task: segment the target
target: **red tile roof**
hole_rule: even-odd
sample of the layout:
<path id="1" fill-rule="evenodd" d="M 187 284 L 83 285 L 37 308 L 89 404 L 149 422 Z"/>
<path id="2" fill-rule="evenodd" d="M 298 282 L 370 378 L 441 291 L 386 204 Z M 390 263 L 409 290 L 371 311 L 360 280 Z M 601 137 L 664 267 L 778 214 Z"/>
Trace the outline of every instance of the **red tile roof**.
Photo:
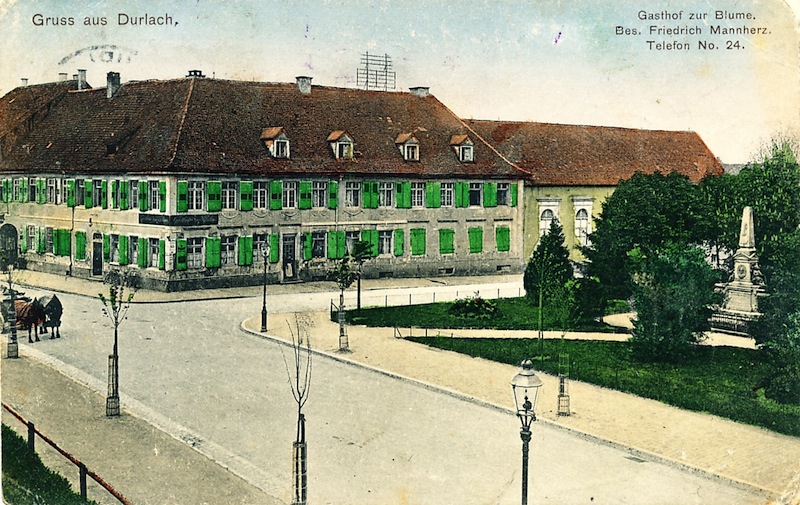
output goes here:
<path id="1" fill-rule="evenodd" d="M 242 82 L 200 78 L 189 78 L 165 81 L 126 82 L 110 100 L 104 88 L 65 94 L 22 140 L 14 143 L 0 162 L 0 170 L 7 172 L 46 172 L 58 164 L 66 173 L 112 173 L 147 172 L 287 175 L 315 173 L 329 175 L 407 175 L 437 177 L 521 178 L 522 173 L 507 164 L 487 144 L 476 145 L 476 163 L 461 163 L 448 145 L 452 136 L 469 133 L 463 122 L 433 96 L 417 97 L 405 92 L 383 92 L 314 86 L 310 94 L 301 94 L 295 84 Z M 272 159 L 262 140 L 265 129 L 280 127 L 290 141 L 291 159 Z M 336 160 L 326 139 L 336 130 L 345 131 L 354 141 L 355 158 Z M 411 132 L 420 142 L 420 161 L 405 162 L 395 144 L 398 134 Z M 11 103 L 13 92 L 0 99 L 0 112 Z M 0 124 L 13 126 L 18 119 L 3 114 Z"/>
<path id="2" fill-rule="evenodd" d="M 530 122 L 508 122 L 471 120 L 466 123 L 487 142 L 495 146 L 506 159 L 528 173 L 528 179 L 532 184 L 550 186 L 614 186 L 636 173 L 679 172 L 696 183 L 708 174 L 718 175 L 723 173 L 723 167 L 696 133 L 687 131 L 658 131 L 609 127 L 553 124 Z"/>

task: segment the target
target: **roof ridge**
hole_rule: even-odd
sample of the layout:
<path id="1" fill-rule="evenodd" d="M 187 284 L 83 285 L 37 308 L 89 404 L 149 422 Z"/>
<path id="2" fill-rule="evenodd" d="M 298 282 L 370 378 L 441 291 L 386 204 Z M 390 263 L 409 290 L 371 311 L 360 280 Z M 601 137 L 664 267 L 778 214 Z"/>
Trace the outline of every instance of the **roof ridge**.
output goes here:
<path id="1" fill-rule="evenodd" d="M 188 112 L 189 105 L 193 92 L 195 79 L 191 79 L 189 82 L 189 87 L 180 122 L 176 136 L 174 149 L 167 166 L 168 167 L 173 164 L 178 152 L 181 137 Z"/>

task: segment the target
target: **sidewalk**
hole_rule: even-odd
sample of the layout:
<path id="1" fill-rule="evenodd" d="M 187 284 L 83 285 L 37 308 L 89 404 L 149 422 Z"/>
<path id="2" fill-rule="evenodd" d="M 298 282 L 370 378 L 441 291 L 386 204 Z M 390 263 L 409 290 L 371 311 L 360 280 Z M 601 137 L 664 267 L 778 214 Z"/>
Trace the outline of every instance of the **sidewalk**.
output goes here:
<path id="1" fill-rule="evenodd" d="M 736 423 L 715 416 L 682 410 L 654 401 L 574 381 L 569 383 L 572 415 L 567 417 L 557 415 L 557 377 L 538 373 L 544 383 L 537 410 L 540 421 L 564 428 L 580 436 L 629 450 L 635 455 L 669 464 L 761 491 L 773 498 L 772 504 L 800 505 L 800 439 L 778 434 L 756 427 Z M 509 382 L 516 371 L 514 367 L 423 346 L 395 337 L 393 328 L 370 328 L 362 326 L 347 326 L 351 353 L 338 352 L 338 325 L 330 321 L 327 313 L 314 313 L 303 317 L 311 323 L 310 335 L 313 349 L 343 361 L 377 369 L 396 376 L 428 385 L 477 402 L 511 410 L 512 404 Z M 268 337 L 290 340 L 289 327 L 295 325 L 295 314 L 272 315 Z M 260 335 L 260 320 L 257 316 L 243 322 L 243 330 Z"/>

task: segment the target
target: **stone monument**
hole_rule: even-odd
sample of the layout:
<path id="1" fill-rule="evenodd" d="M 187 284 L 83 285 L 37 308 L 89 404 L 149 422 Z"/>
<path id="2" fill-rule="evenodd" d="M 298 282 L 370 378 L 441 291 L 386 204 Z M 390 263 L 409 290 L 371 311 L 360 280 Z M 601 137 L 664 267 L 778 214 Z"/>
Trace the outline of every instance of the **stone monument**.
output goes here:
<path id="1" fill-rule="evenodd" d="M 765 284 L 758 263 L 758 257 L 756 251 L 753 224 L 753 211 L 751 207 L 744 207 L 743 212 L 738 247 L 733 257 L 733 272 L 731 280 L 727 283 L 717 286 L 723 291 L 723 304 L 712 317 L 712 327 L 719 330 L 742 334 L 747 334 L 747 323 L 761 315 L 758 311 L 758 298 L 766 293 Z"/>

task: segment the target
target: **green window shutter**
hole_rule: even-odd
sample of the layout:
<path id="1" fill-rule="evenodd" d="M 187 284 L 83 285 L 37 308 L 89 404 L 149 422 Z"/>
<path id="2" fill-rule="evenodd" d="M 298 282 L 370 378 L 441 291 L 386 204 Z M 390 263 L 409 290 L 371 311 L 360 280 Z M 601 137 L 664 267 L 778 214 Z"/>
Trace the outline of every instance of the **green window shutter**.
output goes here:
<path id="1" fill-rule="evenodd" d="M 303 235 L 304 238 L 303 243 L 303 259 L 307 261 L 312 259 L 312 234 L 309 232 L 305 232 Z"/>
<path id="2" fill-rule="evenodd" d="M 483 207 L 497 207 L 497 183 L 485 183 L 483 193 Z"/>
<path id="3" fill-rule="evenodd" d="M 207 192 L 207 210 L 210 212 L 216 212 L 220 211 L 222 207 L 221 196 L 221 181 L 209 181 L 206 186 Z"/>
<path id="4" fill-rule="evenodd" d="M 251 211 L 253 208 L 253 181 L 241 181 L 239 184 L 240 210 L 245 211 Z"/>
<path id="5" fill-rule="evenodd" d="M 128 265 L 128 249 L 129 243 L 128 236 L 120 235 L 118 243 L 118 249 L 119 265 Z"/>
<path id="6" fill-rule="evenodd" d="M 86 259 L 86 233 L 82 231 L 77 231 L 75 234 L 75 240 L 76 244 L 75 249 L 75 259 L 82 261 Z"/>
<path id="7" fill-rule="evenodd" d="M 279 249 L 280 242 L 280 238 L 279 234 L 270 234 L 269 238 L 270 242 L 270 257 L 269 259 L 270 263 L 278 263 L 280 250 Z"/>
<path id="8" fill-rule="evenodd" d="M 221 238 L 209 237 L 206 240 L 206 267 L 211 268 L 220 267 L 221 263 Z"/>
<path id="9" fill-rule="evenodd" d="M 361 230 L 361 240 L 368 242 L 371 246 L 371 256 L 374 257 L 378 256 L 379 244 L 379 235 L 377 230 Z"/>
<path id="10" fill-rule="evenodd" d="M 92 179 L 84 179 L 84 206 L 87 208 L 91 208 L 93 203 L 92 188 Z"/>
<path id="11" fill-rule="evenodd" d="M 510 250 L 510 229 L 507 227 L 498 227 L 496 230 L 496 237 L 497 251 L 506 252 Z"/>
<path id="12" fill-rule="evenodd" d="M 346 250 L 345 236 L 345 232 L 341 231 L 333 231 L 328 233 L 327 256 L 330 259 L 339 259 L 343 258 Z"/>
<path id="13" fill-rule="evenodd" d="M 106 263 L 110 260 L 110 235 L 105 234 L 104 236 L 103 234 L 103 258 Z"/>
<path id="14" fill-rule="evenodd" d="M 282 209 L 282 201 L 283 185 L 282 181 L 270 181 L 270 201 L 269 206 L 270 210 L 278 210 Z"/>
<path id="15" fill-rule="evenodd" d="M 513 207 L 517 206 L 518 192 L 518 184 L 513 182 L 510 186 L 511 198 L 511 206 Z"/>
<path id="16" fill-rule="evenodd" d="M 177 181 L 177 200 L 176 211 L 182 213 L 188 211 L 188 181 L 182 180 Z"/>
<path id="17" fill-rule="evenodd" d="M 37 204 L 41 204 L 44 203 L 42 197 L 44 193 L 42 186 L 43 179 L 39 178 L 38 177 L 35 181 L 35 200 Z"/>
<path id="18" fill-rule="evenodd" d="M 138 250 L 137 265 L 141 268 L 146 268 L 149 251 L 148 250 L 148 240 L 143 237 L 138 237 Z"/>
<path id="19" fill-rule="evenodd" d="M 430 208 L 439 208 L 441 205 L 441 184 L 437 182 L 426 182 L 426 206 Z"/>
<path id="20" fill-rule="evenodd" d="M 440 254 L 450 254 L 454 253 L 454 230 L 450 229 L 439 229 Z"/>
<path id="21" fill-rule="evenodd" d="M 27 247 L 27 243 L 25 231 L 24 229 L 21 229 L 19 233 L 18 242 L 21 253 L 25 254 L 28 249 Z"/>
<path id="22" fill-rule="evenodd" d="M 70 179 L 66 181 L 67 187 L 67 207 L 75 207 L 75 179 Z"/>
<path id="23" fill-rule="evenodd" d="M 158 261 L 158 268 L 161 270 L 165 270 L 166 262 L 166 245 L 165 240 L 161 239 L 159 240 Z"/>
<path id="24" fill-rule="evenodd" d="M 163 213 L 167 211 L 167 192 L 166 181 L 159 181 L 158 185 L 159 197 L 159 211 Z"/>
<path id="25" fill-rule="evenodd" d="M 404 229 L 394 229 L 394 256 L 402 256 L 404 253 Z"/>
<path id="26" fill-rule="evenodd" d="M 240 236 L 238 239 L 238 264 L 241 266 L 245 266 L 252 265 L 253 259 L 253 238 L 250 234 L 250 236 Z"/>
<path id="27" fill-rule="evenodd" d="M 455 182 L 455 207 L 463 208 L 469 206 L 469 183 L 465 182 Z"/>
<path id="28" fill-rule="evenodd" d="M 46 231 L 45 227 L 39 227 L 39 235 L 37 243 L 37 253 L 46 253 Z"/>
<path id="29" fill-rule="evenodd" d="M 9 192 L 9 184 L 8 186 L 9 179 L 3 179 L 2 182 L 2 202 L 5 203 L 9 202 L 8 198 Z"/>
<path id="30" fill-rule="evenodd" d="M 61 235 L 59 239 L 59 255 L 62 256 L 69 257 L 71 254 L 71 233 L 69 229 L 61 230 Z"/>
<path id="31" fill-rule="evenodd" d="M 411 208 L 411 183 L 407 181 L 402 182 L 396 182 L 396 204 L 397 208 L 401 208 L 406 209 Z"/>
<path id="32" fill-rule="evenodd" d="M 365 208 L 373 209 L 378 207 L 378 196 L 376 190 L 376 183 L 369 181 L 362 181 L 362 191 L 363 195 L 362 200 L 362 207 Z"/>
<path id="33" fill-rule="evenodd" d="M 425 255 L 426 251 L 426 230 L 423 228 L 410 229 L 411 255 L 416 256 Z"/>
<path id="34" fill-rule="evenodd" d="M 108 192 L 108 182 L 106 181 L 101 181 L 101 208 L 106 209 L 108 206 L 108 198 L 107 200 Z"/>
<path id="35" fill-rule="evenodd" d="M 148 197 L 147 193 L 148 189 L 147 185 L 147 181 L 138 181 L 138 207 L 140 211 L 148 211 Z"/>
<path id="36" fill-rule="evenodd" d="M 176 270 L 182 271 L 183 270 L 187 270 L 187 240 L 183 239 L 178 239 L 176 242 Z"/>
<path id="37" fill-rule="evenodd" d="M 114 209 L 118 208 L 119 204 L 116 197 L 117 193 L 118 181 L 112 179 L 111 184 L 111 208 Z"/>
<path id="38" fill-rule="evenodd" d="M 61 229 L 54 229 L 52 232 L 52 253 L 57 256 L 61 255 L 60 254 L 61 236 Z"/>
<path id="39" fill-rule="evenodd" d="M 122 210 L 128 210 L 129 206 L 129 181 L 120 181 L 120 188 L 119 192 L 120 194 L 119 201 L 119 208 Z"/>
<path id="40" fill-rule="evenodd" d="M 336 209 L 338 206 L 338 182 L 330 181 L 328 187 L 329 188 L 328 207 L 330 209 Z"/>
<path id="41" fill-rule="evenodd" d="M 468 230 L 470 253 L 481 253 L 483 245 L 483 229 L 478 227 L 468 228 Z"/>
<path id="42" fill-rule="evenodd" d="M 299 201 L 298 205 L 299 209 L 310 209 L 312 206 L 312 182 L 299 182 Z"/>

